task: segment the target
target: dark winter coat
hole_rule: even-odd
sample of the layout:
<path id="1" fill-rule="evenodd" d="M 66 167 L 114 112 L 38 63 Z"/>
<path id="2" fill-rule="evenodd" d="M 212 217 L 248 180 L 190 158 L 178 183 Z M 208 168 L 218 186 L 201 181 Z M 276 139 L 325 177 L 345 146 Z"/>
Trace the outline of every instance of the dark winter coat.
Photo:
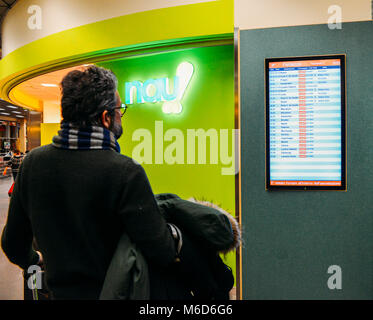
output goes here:
<path id="1" fill-rule="evenodd" d="M 46 281 L 54 299 L 98 299 L 103 285 L 106 273 L 121 236 L 124 232 L 135 242 L 148 261 L 155 265 L 166 266 L 174 261 L 176 252 L 173 239 L 156 202 L 144 169 L 130 158 L 110 150 L 66 150 L 47 145 L 33 150 L 25 157 L 20 167 L 10 202 L 7 222 L 2 235 L 2 248 L 10 261 L 27 270 L 28 266 L 37 263 L 39 257 L 31 245 L 34 237 L 43 256 L 46 273 Z"/>
<path id="2" fill-rule="evenodd" d="M 215 206 L 198 203 L 193 198 L 189 201 L 184 200 L 173 194 L 160 194 L 155 196 L 159 207 L 167 222 L 175 225 L 182 231 L 182 248 L 180 254 L 180 261 L 166 268 L 160 268 L 155 265 L 147 264 L 140 251 L 132 244 L 126 236 L 121 239 L 108 270 L 100 299 L 145 299 L 167 300 L 216 299 L 220 300 L 229 298 L 229 291 L 233 286 L 234 280 L 231 270 L 224 264 L 217 252 L 226 252 L 238 246 L 239 240 L 233 230 L 238 230 L 238 225 L 230 216 Z"/>

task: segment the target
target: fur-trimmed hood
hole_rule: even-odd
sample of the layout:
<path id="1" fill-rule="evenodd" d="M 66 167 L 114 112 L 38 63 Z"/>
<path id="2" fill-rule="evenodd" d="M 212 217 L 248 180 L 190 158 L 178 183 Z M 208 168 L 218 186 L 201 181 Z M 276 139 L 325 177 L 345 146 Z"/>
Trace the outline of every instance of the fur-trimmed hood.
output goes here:
<path id="1" fill-rule="evenodd" d="M 193 197 L 188 199 L 188 201 L 189 201 L 203 205 L 217 210 L 222 213 L 228 218 L 232 228 L 233 234 L 233 241 L 232 245 L 229 249 L 224 251 L 220 251 L 220 253 L 227 253 L 237 248 L 241 245 L 241 229 L 236 219 L 229 213 L 223 209 L 219 206 L 211 202 L 203 200 L 199 200 Z"/>
<path id="2" fill-rule="evenodd" d="M 227 253 L 239 247 L 241 243 L 241 233 L 239 225 L 233 216 L 219 206 L 214 203 L 194 198 L 190 198 L 187 200 L 182 199 L 174 194 L 165 193 L 155 195 L 158 205 L 167 222 L 174 224 L 189 235 L 196 239 L 203 245 L 220 253 Z"/>

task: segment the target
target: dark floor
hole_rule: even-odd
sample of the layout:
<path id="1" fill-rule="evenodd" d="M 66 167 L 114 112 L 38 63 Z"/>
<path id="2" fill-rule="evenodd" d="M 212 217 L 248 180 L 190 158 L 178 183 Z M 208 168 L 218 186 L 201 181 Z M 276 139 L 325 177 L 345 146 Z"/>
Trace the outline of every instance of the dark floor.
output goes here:
<path id="1" fill-rule="evenodd" d="M 23 300 L 23 279 L 21 269 L 16 266 L 11 264 L 0 248 L 0 300 Z M 6 222 L 8 209 L 9 201 L 8 191 L 13 181 L 9 176 L 8 178 L 0 178 L 0 232 L 1 234 Z"/>

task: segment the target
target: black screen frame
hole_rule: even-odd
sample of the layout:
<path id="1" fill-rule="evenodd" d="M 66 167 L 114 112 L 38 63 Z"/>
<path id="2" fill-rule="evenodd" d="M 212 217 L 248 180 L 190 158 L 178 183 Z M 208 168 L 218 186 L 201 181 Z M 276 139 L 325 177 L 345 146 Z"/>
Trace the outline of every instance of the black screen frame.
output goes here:
<path id="1" fill-rule="evenodd" d="M 310 56 L 292 57 L 270 58 L 265 58 L 265 119 L 266 149 L 266 190 L 332 190 L 347 191 L 346 173 L 346 126 L 347 128 L 346 117 L 346 54 L 336 54 L 334 55 L 324 55 Z M 341 186 L 285 186 L 275 185 L 277 186 L 270 185 L 270 130 L 269 85 L 269 63 L 274 62 L 292 61 L 313 60 L 323 60 L 326 59 L 340 59 L 341 73 Z"/>

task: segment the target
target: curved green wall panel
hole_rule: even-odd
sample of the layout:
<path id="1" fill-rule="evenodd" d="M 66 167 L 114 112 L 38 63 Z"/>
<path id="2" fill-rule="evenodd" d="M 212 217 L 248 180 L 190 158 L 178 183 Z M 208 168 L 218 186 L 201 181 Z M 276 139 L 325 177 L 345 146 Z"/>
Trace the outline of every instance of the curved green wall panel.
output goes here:
<path id="1" fill-rule="evenodd" d="M 182 109 L 181 113 L 164 113 L 162 109 L 164 101 L 137 103 L 136 94 L 123 119 L 124 134 L 119 140 L 122 153 L 140 161 L 146 159 L 142 164 L 148 176 L 154 193 L 168 192 L 177 194 L 184 199 L 194 197 L 214 202 L 235 216 L 234 139 L 234 84 L 234 45 L 221 45 L 166 52 L 120 59 L 98 64 L 111 70 L 118 76 L 119 90 L 122 101 L 126 102 L 126 83 L 135 81 L 144 85 L 147 80 L 169 78 L 169 94 L 173 93 L 174 78 L 179 65 L 185 62 L 193 65 L 193 74 L 181 100 Z M 198 148 L 202 145 L 196 137 L 194 149 L 190 144 L 192 140 L 190 136 L 188 149 L 188 132 L 193 129 L 211 133 L 213 138 L 217 140 L 211 144 L 209 138 L 206 139 L 206 160 L 198 158 L 204 153 Z M 235 272 L 235 254 L 231 253 L 225 258 Z M 154 86 L 148 85 L 148 96 L 158 96 Z M 226 138 L 228 142 L 227 147 L 220 146 Z M 232 163 L 227 162 L 228 157 L 232 157 Z M 223 174 L 232 167 L 230 174 Z M 178 163 L 171 164 L 173 157 Z M 214 152 L 210 155 L 210 146 Z M 194 157 L 195 163 L 190 163 Z"/>

